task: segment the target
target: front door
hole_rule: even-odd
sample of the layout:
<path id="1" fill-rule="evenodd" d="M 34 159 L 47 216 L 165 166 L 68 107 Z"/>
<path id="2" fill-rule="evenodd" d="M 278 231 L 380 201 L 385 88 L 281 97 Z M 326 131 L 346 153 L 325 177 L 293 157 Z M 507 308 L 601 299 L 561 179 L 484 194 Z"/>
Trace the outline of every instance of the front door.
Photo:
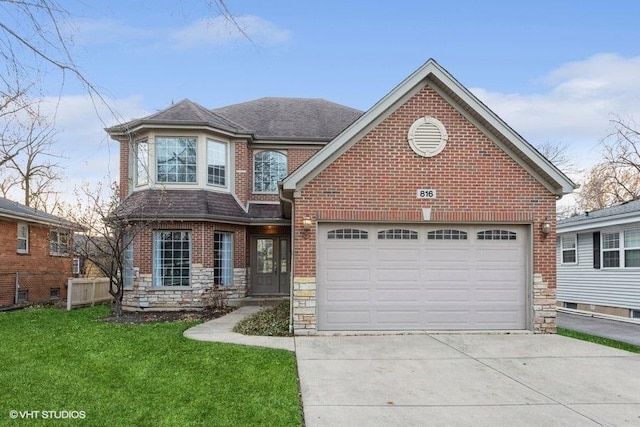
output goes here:
<path id="1" fill-rule="evenodd" d="M 271 236 L 252 236 L 251 243 L 252 254 L 251 267 L 251 293 L 254 295 L 285 295 L 289 294 L 290 262 L 289 236 L 279 235 L 273 235 Z"/>

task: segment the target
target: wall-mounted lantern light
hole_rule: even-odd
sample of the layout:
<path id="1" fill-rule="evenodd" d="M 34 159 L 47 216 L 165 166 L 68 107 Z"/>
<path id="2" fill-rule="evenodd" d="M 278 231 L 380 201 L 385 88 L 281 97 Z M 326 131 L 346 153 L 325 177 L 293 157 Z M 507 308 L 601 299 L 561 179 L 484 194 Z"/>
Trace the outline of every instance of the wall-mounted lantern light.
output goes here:
<path id="1" fill-rule="evenodd" d="M 310 218 L 308 217 L 304 217 L 303 222 L 303 227 L 305 231 L 309 231 L 310 230 L 312 226 L 312 222 Z"/>
<path id="2" fill-rule="evenodd" d="M 544 235 L 550 234 L 549 233 L 551 232 L 552 228 L 552 226 L 550 222 L 546 220 L 542 223 L 541 230 Z"/>

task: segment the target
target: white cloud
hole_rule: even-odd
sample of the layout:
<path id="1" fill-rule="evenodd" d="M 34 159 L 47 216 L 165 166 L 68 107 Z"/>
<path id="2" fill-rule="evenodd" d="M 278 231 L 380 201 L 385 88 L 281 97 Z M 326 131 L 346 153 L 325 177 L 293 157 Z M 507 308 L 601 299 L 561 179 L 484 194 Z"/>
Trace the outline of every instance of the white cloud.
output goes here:
<path id="1" fill-rule="evenodd" d="M 74 96 L 50 97 L 44 98 L 41 103 L 41 112 L 54 120 L 57 133 L 55 140 L 55 155 L 60 157 L 57 161 L 63 169 L 63 180 L 57 186 L 64 200 L 71 201 L 74 187 L 79 187 L 84 183 L 111 182 L 119 180 L 119 148 L 118 143 L 110 139 L 103 128 L 116 124 L 119 120 L 113 117 L 111 110 L 116 111 L 118 115 L 128 120 L 135 117 L 141 117 L 150 114 L 141 107 L 142 100 L 139 96 L 120 99 L 106 99 L 110 108 L 103 104 L 96 103 L 87 95 Z M 18 201 L 21 195 L 14 195 Z"/>
<path id="2" fill-rule="evenodd" d="M 222 15 L 214 18 L 200 20 L 187 27 L 173 31 L 169 36 L 178 48 L 186 48 L 223 45 L 234 41 L 246 39 L 248 37 L 255 43 L 259 45 L 272 45 L 284 43 L 290 40 L 291 34 L 290 30 L 282 29 L 270 22 L 256 16 L 236 16 L 233 23 Z"/>
<path id="3" fill-rule="evenodd" d="M 609 132 L 612 115 L 624 117 L 640 117 L 640 57 L 624 58 L 616 54 L 598 54 L 584 60 L 565 64 L 538 80 L 548 89 L 540 93 L 528 94 L 491 92 L 481 88 L 471 89 L 472 92 L 530 142 L 534 144 L 548 142 L 565 142 L 571 147 L 572 155 L 586 167 L 598 159 L 599 153 L 598 144 Z"/>

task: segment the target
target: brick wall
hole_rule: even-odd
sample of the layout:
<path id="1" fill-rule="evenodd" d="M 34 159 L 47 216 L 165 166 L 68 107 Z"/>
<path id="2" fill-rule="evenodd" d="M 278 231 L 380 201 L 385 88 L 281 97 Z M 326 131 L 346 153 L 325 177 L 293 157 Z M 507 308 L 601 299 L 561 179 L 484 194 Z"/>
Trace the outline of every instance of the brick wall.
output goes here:
<path id="1" fill-rule="evenodd" d="M 49 255 L 49 228 L 45 226 L 29 224 L 29 251 L 25 254 L 17 254 L 17 222 L 5 219 L 0 219 L 0 306 L 13 304 L 15 300 L 15 272 L 19 274 L 20 289 L 27 292 L 29 302 L 36 303 L 46 302 L 50 300 L 52 288 L 59 288 L 59 298 L 66 298 L 66 283 L 72 272 L 72 259 L 68 256 L 55 256 Z"/>
<path id="2" fill-rule="evenodd" d="M 432 222 L 516 222 L 533 224 L 533 273 L 538 274 L 534 294 L 534 303 L 537 307 L 534 330 L 555 331 L 555 313 L 546 310 L 555 293 L 555 197 L 465 118 L 429 87 L 425 87 L 362 138 L 307 185 L 296 200 L 295 213 L 295 277 L 305 278 L 306 287 L 310 288 L 308 278 L 316 277 L 316 252 L 315 229 L 305 233 L 301 222 L 305 216 L 317 220 L 422 221 L 422 208 L 432 208 Z M 447 146 L 439 155 L 429 158 L 420 157 L 409 148 L 406 134 L 414 121 L 423 116 L 433 116 L 443 123 L 449 135 Z M 437 200 L 418 200 L 415 193 L 418 188 L 432 188 L 437 190 Z M 546 219 L 554 224 L 553 232 L 544 237 L 538 230 Z"/>

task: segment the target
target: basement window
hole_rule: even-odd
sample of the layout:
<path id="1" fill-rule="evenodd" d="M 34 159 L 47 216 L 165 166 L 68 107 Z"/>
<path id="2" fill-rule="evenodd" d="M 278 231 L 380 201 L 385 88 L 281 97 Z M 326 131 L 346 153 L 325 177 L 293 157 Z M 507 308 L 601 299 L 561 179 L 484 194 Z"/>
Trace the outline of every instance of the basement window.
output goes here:
<path id="1" fill-rule="evenodd" d="M 577 303 L 564 302 L 564 308 L 575 310 L 577 310 Z"/>
<path id="2" fill-rule="evenodd" d="M 640 310 L 631 310 L 630 317 L 633 318 L 640 319 Z"/>

